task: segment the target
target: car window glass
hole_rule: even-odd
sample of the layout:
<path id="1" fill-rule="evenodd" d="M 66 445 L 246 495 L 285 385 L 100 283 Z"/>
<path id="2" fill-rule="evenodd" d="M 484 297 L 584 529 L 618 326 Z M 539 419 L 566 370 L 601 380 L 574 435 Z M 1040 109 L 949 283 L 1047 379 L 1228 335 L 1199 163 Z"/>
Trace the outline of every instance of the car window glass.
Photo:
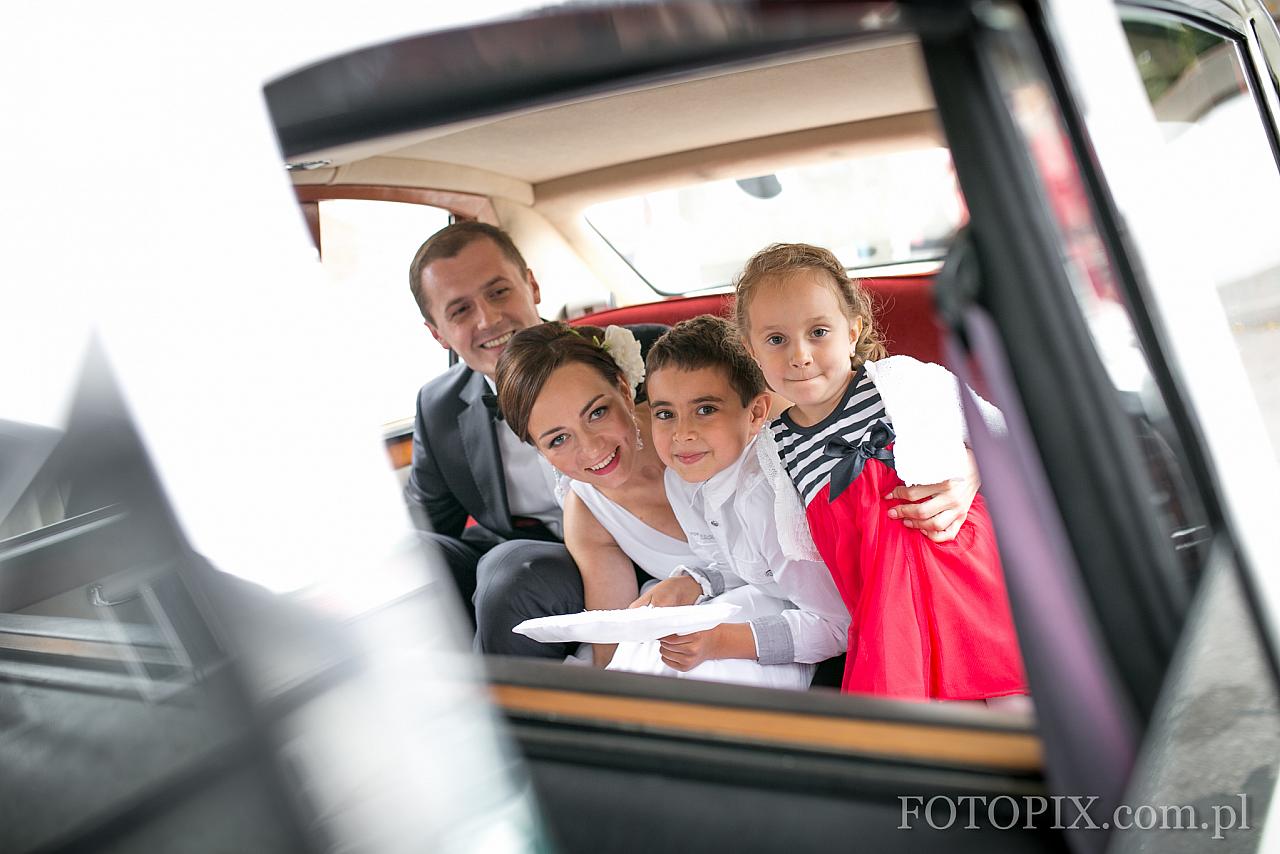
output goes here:
<path id="1" fill-rule="evenodd" d="M 1195 480 L 1164 397 L 1153 376 L 1151 359 L 1138 338 L 1133 313 L 1119 289 L 1118 273 L 1104 243 L 1061 116 L 1044 78 L 1027 64 L 1024 57 L 1012 53 L 998 62 L 999 84 L 1018 132 L 1023 136 L 1042 189 L 1044 201 L 1055 228 L 1064 269 L 1094 347 L 1130 423 L 1151 482 L 1150 502 L 1181 568 L 1183 577 L 1163 579 L 1174 602 L 1187 585 L 1198 582 L 1207 554 L 1206 546 L 1211 532 L 1206 512 L 1194 487 Z"/>
<path id="2" fill-rule="evenodd" d="M 950 237 L 965 215 L 947 148 L 924 148 L 841 161 L 812 164 L 736 180 L 720 180 L 614 200 L 591 207 L 585 214 L 588 221 L 659 293 L 674 294 L 726 286 L 753 253 L 769 243 L 799 241 L 828 247 L 850 267 L 859 268 L 941 259 Z"/>
<path id="3" fill-rule="evenodd" d="M 411 413 L 414 394 L 422 384 L 448 367 L 447 352 L 432 339 L 413 303 L 407 280 L 408 264 L 423 240 L 449 223 L 450 212 L 433 206 L 395 202 L 347 199 L 320 200 L 319 213 L 323 266 L 328 276 L 346 291 L 358 293 L 360 305 L 365 309 L 362 322 L 350 324 L 351 339 L 343 346 L 375 354 L 378 373 L 370 377 L 371 413 L 381 423 L 397 422 Z"/>
<path id="4" fill-rule="evenodd" d="M 1280 451 L 1280 242 L 1275 239 L 1280 213 L 1280 174 L 1236 44 L 1222 37 L 1182 21 L 1146 16 L 1125 21 L 1124 28 L 1148 97 L 1169 147 L 1182 215 L 1193 223 L 1196 231 L 1213 252 L 1212 281 L 1203 282 L 1204 297 L 1219 302 L 1226 312 L 1232 335 L 1266 422 L 1273 448 Z"/>

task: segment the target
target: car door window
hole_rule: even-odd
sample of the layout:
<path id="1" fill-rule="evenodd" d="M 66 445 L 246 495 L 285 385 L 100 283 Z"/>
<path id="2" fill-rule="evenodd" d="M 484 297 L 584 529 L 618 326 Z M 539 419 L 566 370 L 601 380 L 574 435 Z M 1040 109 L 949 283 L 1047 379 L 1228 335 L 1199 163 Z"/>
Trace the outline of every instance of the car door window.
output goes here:
<path id="1" fill-rule="evenodd" d="M 407 280 L 407 262 L 426 238 L 450 222 L 450 211 L 428 205 L 358 199 L 329 199 L 318 202 L 322 263 L 327 274 L 359 310 L 349 328 L 351 337 L 345 346 L 373 354 L 378 371 L 369 384 L 371 414 L 386 425 L 411 416 L 414 394 L 421 385 L 448 367 L 448 354 L 431 337 L 413 303 Z"/>
<path id="2" fill-rule="evenodd" d="M 1207 554 L 1205 545 L 1212 531 L 1165 394 L 1152 371 L 1156 360 L 1138 334 L 1138 319 L 1122 289 L 1119 270 L 1108 249 L 1070 142 L 1064 118 L 1057 107 L 1046 79 L 1033 69 L 1035 65 L 1012 49 L 996 66 L 1003 97 L 1030 154 L 1046 208 L 1050 214 L 1068 283 L 1094 348 L 1121 408 L 1125 413 L 1141 456 L 1140 464 L 1150 478 L 1148 495 L 1161 532 L 1167 537 L 1183 577 L 1163 576 L 1151 582 L 1163 609 L 1177 616 L 1184 610 L 1188 591 L 1198 582 Z"/>
<path id="3" fill-rule="evenodd" d="M 1280 220 L 1280 171 L 1237 43 L 1207 29 L 1170 17 L 1144 13 L 1126 19 L 1123 27 L 1153 110 L 1166 141 L 1171 182 L 1176 183 L 1180 216 L 1190 222 L 1212 257 L 1211 279 L 1202 282 L 1203 298 L 1221 304 L 1229 322 L 1231 334 L 1264 417 L 1272 447 L 1280 451 L 1280 243 L 1275 238 L 1276 223 Z"/>

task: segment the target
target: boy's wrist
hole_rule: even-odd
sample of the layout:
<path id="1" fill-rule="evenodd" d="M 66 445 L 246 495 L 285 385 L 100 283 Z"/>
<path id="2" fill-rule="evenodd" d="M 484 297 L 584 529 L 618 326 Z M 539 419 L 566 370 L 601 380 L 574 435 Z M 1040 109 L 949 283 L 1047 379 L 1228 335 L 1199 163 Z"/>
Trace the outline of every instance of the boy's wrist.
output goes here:
<path id="1" fill-rule="evenodd" d="M 702 584 L 697 579 L 688 574 L 684 575 L 676 576 L 672 579 L 673 583 L 678 583 L 680 588 L 679 599 L 683 604 L 693 604 L 704 595 L 704 590 Z"/>
<path id="2" fill-rule="evenodd" d="M 709 598 L 715 597 L 723 592 L 723 581 L 718 572 L 712 577 L 712 571 L 707 568 L 695 569 L 683 565 L 676 567 L 670 577 L 688 577 L 699 587 L 701 594 Z M 717 590 L 717 578 L 720 582 Z"/>
<path id="3" fill-rule="evenodd" d="M 713 646 L 714 658 L 721 659 L 738 659 L 757 660 L 757 655 L 754 634 L 749 623 L 723 623 L 713 629 Z"/>

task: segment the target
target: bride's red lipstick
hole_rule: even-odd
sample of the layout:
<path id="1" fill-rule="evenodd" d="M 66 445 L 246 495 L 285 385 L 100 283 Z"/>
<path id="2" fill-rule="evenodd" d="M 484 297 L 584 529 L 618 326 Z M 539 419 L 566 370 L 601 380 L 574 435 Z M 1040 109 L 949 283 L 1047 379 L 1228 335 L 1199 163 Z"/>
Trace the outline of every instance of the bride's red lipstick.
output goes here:
<path id="1" fill-rule="evenodd" d="M 594 469 L 588 468 L 587 471 L 591 474 L 597 476 L 601 476 L 609 474 L 617 468 L 620 462 L 621 454 L 620 446 L 614 450 L 612 458 L 608 464 L 602 468 L 598 469 Z"/>

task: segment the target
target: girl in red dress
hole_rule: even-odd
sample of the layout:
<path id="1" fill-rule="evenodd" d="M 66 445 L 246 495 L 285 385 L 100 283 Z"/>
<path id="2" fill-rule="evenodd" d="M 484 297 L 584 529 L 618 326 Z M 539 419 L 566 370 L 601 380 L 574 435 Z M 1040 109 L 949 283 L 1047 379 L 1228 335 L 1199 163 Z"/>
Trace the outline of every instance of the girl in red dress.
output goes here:
<path id="1" fill-rule="evenodd" d="M 1026 685 L 990 517 L 979 495 L 954 538 L 941 543 L 888 517 L 899 485 L 933 483 L 962 475 L 967 469 L 966 433 L 957 382 L 945 368 L 903 356 L 887 357 L 873 322 L 870 300 L 830 251 L 804 244 L 779 244 L 755 255 L 737 281 L 737 321 L 742 335 L 774 391 L 794 403 L 761 436 L 773 442 L 781 467 L 800 496 L 815 546 L 831 572 L 852 618 L 842 690 L 908 699 L 980 700 L 1026 693 Z M 994 429 L 1003 429 L 999 411 L 973 396 Z"/>

